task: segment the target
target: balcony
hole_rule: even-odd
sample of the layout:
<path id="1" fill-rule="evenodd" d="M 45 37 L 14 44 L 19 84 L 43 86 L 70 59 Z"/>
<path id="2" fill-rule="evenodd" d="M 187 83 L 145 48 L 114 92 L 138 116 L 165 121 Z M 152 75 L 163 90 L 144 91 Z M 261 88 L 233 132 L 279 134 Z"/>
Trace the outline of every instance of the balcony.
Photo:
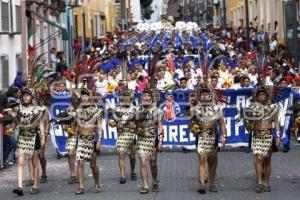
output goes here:
<path id="1" fill-rule="evenodd" d="M 26 5 L 29 6 L 33 4 L 35 4 L 39 6 L 42 6 L 47 9 L 47 8 L 53 10 L 51 11 L 65 12 L 66 6 L 65 2 L 63 1 L 65 0 L 51 0 L 51 2 L 50 4 L 50 0 L 26 0 Z"/>

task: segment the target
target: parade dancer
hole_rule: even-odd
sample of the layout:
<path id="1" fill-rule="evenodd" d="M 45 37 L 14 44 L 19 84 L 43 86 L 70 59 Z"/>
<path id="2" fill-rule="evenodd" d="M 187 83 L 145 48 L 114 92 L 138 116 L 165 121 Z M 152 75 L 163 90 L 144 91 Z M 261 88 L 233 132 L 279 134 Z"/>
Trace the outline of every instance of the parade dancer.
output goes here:
<path id="1" fill-rule="evenodd" d="M 226 142 L 227 131 L 226 130 L 222 108 L 217 104 L 217 97 L 213 88 L 206 83 L 202 84 L 197 92 L 198 103 L 196 104 L 192 103 L 196 106 L 191 107 L 191 113 L 190 126 L 191 132 L 195 134 L 198 142 L 197 147 L 198 156 L 199 162 L 199 166 L 198 170 L 200 182 L 200 187 L 198 191 L 201 195 L 206 193 L 205 179 L 206 177 L 206 163 L 208 163 L 208 176 L 209 192 L 217 192 L 217 189 L 215 185 L 215 179 L 218 160 L 217 157 L 218 140 L 217 127 L 219 123 L 222 134 L 222 145 L 224 146 Z"/>
<path id="2" fill-rule="evenodd" d="M 99 152 L 101 147 L 102 131 L 102 112 L 100 108 L 98 108 L 96 104 L 91 102 L 91 93 L 86 89 L 81 89 L 81 103 L 76 110 L 76 117 L 78 140 L 78 144 L 76 154 L 76 159 L 78 163 L 78 169 L 79 187 L 75 194 L 79 195 L 84 193 L 84 166 L 85 162 L 90 162 L 90 167 L 91 167 L 95 183 L 93 192 L 99 194 L 100 190 L 99 169 L 96 163 L 97 150 Z M 98 141 L 96 141 L 96 129 L 98 132 Z"/>
<path id="3" fill-rule="evenodd" d="M 47 137 L 49 133 L 50 125 L 50 118 L 48 108 L 44 106 L 40 106 L 40 110 L 42 111 L 44 117 L 43 118 L 42 124 L 43 124 L 45 132 L 45 145 L 41 146 L 41 147 L 38 152 L 38 155 L 41 168 L 42 172 L 42 174 L 40 178 L 40 183 L 46 183 L 48 180 L 46 170 L 47 163 L 45 155 L 45 149 L 47 141 Z M 33 166 L 32 162 L 29 162 L 28 164 L 30 179 L 26 185 L 27 186 L 32 186 L 34 182 L 34 177 Z M 40 133 L 35 133 L 38 134 Z M 42 139 L 41 137 L 40 139 Z"/>
<path id="4" fill-rule="evenodd" d="M 45 136 L 45 142 L 47 142 L 47 137 L 49 133 L 50 127 L 50 115 L 49 111 L 50 105 L 50 89 L 51 79 L 50 77 L 54 74 L 48 73 L 51 71 L 46 67 L 44 54 L 37 55 L 34 51 L 29 54 L 28 60 L 30 60 L 29 65 L 30 73 L 28 77 L 26 85 L 31 88 L 32 94 L 33 99 L 32 99 L 34 106 L 38 105 L 36 106 L 42 111 L 43 117 L 42 123 Z M 40 179 L 40 183 L 46 183 L 48 180 L 46 170 L 47 163 L 45 155 L 45 144 L 39 149 L 38 154 L 40 165 L 42 170 L 42 174 Z M 29 164 L 28 162 L 30 179 L 26 185 L 29 186 L 33 185 L 33 165 L 30 161 Z M 38 134 L 41 133 L 36 133 L 38 139 Z"/>
<path id="5" fill-rule="evenodd" d="M 43 119 L 42 123 L 44 127 L 45 135 L 45 145 L 41 147 L 39 151 L 38 150 L 38 155 L 42 172 L 42 174 L 40 178 L 40 183 L 44 183 L 48 182 L 47 174 L 46 171 L 47 163 L 45 155 L 45 149 L 47 141 L 47 136 L 49 135 L 50 127 L 50 119 L 51 117 L 49 112 L 50 104 L 49 99 L 50 101 L 50 83 L 51 82 L 47 81 L 47 76 L 45 75 L 45 80 L 43 81 L 42 82 L 40 86 L 34 85 L 35 90 L 34 91 L 34 96 L 35 98 L 33 99 L 40 108 L 43 114 Z M 29 173 L 32 174 L 32 165 L 33 164 L 29 163 Z M 47 74 L 48 72 L 46 69 L 42 74 Z M 31 78 L 28 79 L 31 80 Z"/>
<path id="6" fill-rule="evenodd" d="M 33 185 L 30 191 L 30 194 L 39 194 L 38 181 L 39 173 L 38 154 L 38 150 L 45 145 L 46 136 L 46 132 L 45 127 L 43 123 L 44 111 L 39 106 L 35 106 L 32 104 L 33 96 L 32 91 L 26 87 L 22 92 L 21 101 L 21 105 L 17 112 L 12 112 L 11 115 L 15 117 L 15 121 L 13 123 L 15 126 L 18 125 L 20 130 L 17 140 L 17 149 L 16 151 L 18 163 L 17 169 L 18 173 L 18 188 L 14 189 L 13 192 L 21 196 L 24 194 L 23 189 L 23 175 L 26 159 L 28 162 L 32 162 L 33 174 Z"/>
<path id="7" fill-rule="evenodd" d="M 163 114 L 161 110 L 159 110 L 155 104 L 153 93 L 150 89 L 146 89 L 142 92 L 141 99 L 141 105 L 137 109 L 136 118 L 137 122 L 137 132 L 138 136 L 137 141 L 137 153 L 140 158 L 140 162 L 142 182 L 142 188 L 140 192 L 142 194 L 146 194 L 149 192 L 148 181 L 148 171 L 147 167 L 148 163 L 148 160 L 150 160 L 150 164 L 153 182 L 152 192 L 158 192 L 159 190 L 157 180 L 158 171 L 157 162 L 157 153 L 162 151 L 163 133 L 163 129 L 162 122 Z"/>
<path id="8" fill-rule="evenodd" d="M 42 110 L 44 116 L 43 119 L 42 123 L 43 123 L 45 134 L 45 145 L 41 146 L 41 148 L 38 152 L 39 160 L 40 160 L 40 164 L 42 172 L 42 174 L 40 178 L 40 183 L 44 183 L 48 182 L 47 174 L 46 171 L 47 163 L 45 155 L 45 150 L 47 139 L 47 137 L 50 131 L 50 114 L 48 108 L 45 106 L 41 106 L 41 110 Z"/>
<path id="9" fill-rule="evenodd" d="M 136 143 L 135 126 L 135 118 L 136 108 L 133 104 L 133 94 L 128 88 L 124 88 L 120 95 L 120 105 L 114 110 L 113 119 L 108 122 L 111 127 L 117 127 L 118 136 L 116 146 L 116 148 L 119 154 L 119 165 L 121 177 L 120 180 L 120 184 L 124 184 L 126 182 L 125 167 L 125 153 L 129 154 L 131 171 L 131 180 L 138 180 L 135 171 L 135 161 L 136 163 L 135 154 Z"/>
<path id="10" fill-rule="evenodd" d="M 75 157 L 77 144 L 77 140 L 76 119 L 75 121 L 76 113 L 76 109 L 72 106 L 71 106 L 65 110 L 66 111 L 61 113 L 56 116 L 56 120 L 57 124 L 62 125 L 62 126 L 64 130 L 68 135 L 67 141 L 66 142 L 65 147 L 68 152 L 67 156 L 70 174 L 70 176 L 68 180 L 68 184 L 73 184 L 78 182 L 78 174 L 75 174 Z"/>
<path id="11" fill-rule="evenodd" d="M 256 193 L 266 192 L 270 192 L 269 180 L 271 172 L 271 158 L 273 146 L 275 146 L 275 142 L 273 134 L 273 124 L 276 131 L 276 145 L 280 145 L 280 127 L 278 119 L 279 107 L 278 105 L 272 103 L 273 95 L 271 94 L 277 94 L 274 92 L 275 88 L 268 88 L 262 84 L 262 80 L 258 85 L 256 90 L 254 96 L 255 101 L 245 110 L 244 115 L 244 123 L 247 129 L 252 135 L 251 147 L 253 151 L 254 155 L 254 163 L 256 174 L 257 183 L 256 188 Z"/>
<path id="12" fill-rule="evenodd" d="M 68 153 L 67 155 L 69 168 L 70 172 L 70 177 L 68 180 L 68 184 L 73 184 L 78 182 L 78 176 L 77 172 L 75 175 L 75 158 L 77 143 L 78 138 L 77 135 L 76 126 L 76 122 L 75 120 L 73 121 L 69 121 L 71 122 L 67 125 L 62 126 L 67 133 L 68 134 L 68 138 L 65 146 Z M 76 117 L 76 110 L 72 107 L 70 107 L 67 111 L 70 117 L 74 118 Z"/>

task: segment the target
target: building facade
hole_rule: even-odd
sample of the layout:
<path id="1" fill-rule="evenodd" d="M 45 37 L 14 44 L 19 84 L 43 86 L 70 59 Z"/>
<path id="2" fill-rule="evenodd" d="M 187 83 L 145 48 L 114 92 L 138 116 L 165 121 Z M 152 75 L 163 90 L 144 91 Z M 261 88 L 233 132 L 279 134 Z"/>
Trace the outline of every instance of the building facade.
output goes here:
<path id="1" fill-rule="evenodd" d="M 83 47 L 89 45 L 96 36 L 104 35 L 108 32 L 113 32 L 117 26 L 117 21 L 118 15 L 116 18 L 116 6 L 119 6 L 120 3 L 113 0 L 81 0 L 82 2 L 80 7 L 74 8 L 74 30 L 75 38 L 81 43 Z"/>
<path id="2" fill-rule="evenodd" d="M 227 0 L 227 18 L 229 23 L 234 27 L 241 27 L 246 26 L 246 8 L 245 3 L 248 2 L 248 9 L 250 26 L 256 27 L 258 30 L 262 30 L 271 34 L 272 36 L 276 32 L 279 42 L 284 42 L 285 38 L 285 19 L 283 6 L 284 4 L 284 0 Z M 299 12 L 299 1 L 295 0 L 297 2 L 298 14 Z M 299 14 L 298 16 L 298 23 L 299 21 Z"/>
<path id="3" fill-rule="evenodd" d="M 130 26 L 132 18 L 131 17 L 131 8 L 130 3 L 131 5 L 131 0 L 120 0 L 120 5 L 121 9 L 119 10 L 121 10 L 120 14 L 121 18 L 121 22 L 118 23 L 121 25 L 121 28 L 124 32 L 124 30 L 128 30 Z"/>
<path id="4" fill-rule="evenodd" d="M 210 24 L 213 24 L 213 17 L 214 13 L 213 6 L 213 0 L 169 0 L 168 2 L 167 15 L 169 16 L 173 16 L 175 21 L 179 20 L 184 21 L 191 21 L 195 22 L 201 27 L 205 27 Z"/>
<path id="5" fill-rule="evenodd" d="M 1 0 L 0 3 L 0 63 L 0 91 L 6 88 L 13 83 L 13 81 L 16 75 L 17 71 L 22 71 L 22 57 L 21 34 L 22 25 L 21 16 L 21 7 L 20 0 Z"/>
<path id="6" fill-rule="evenodd" d="M 106 25 L 106 32 L 110 32 L 110 33 L 114 32 L 117 26 L 116 17 L 116 9 L 115 0 L 105 0 L 105 16 L 107 16 Z"/>
<path id="7" fill-rule="evenodd" d="M 64 44 L 68 39 L 68 34 L 67 27 L 63 27 L 61 24 L 60 14 L 65 11 L 66 5 L 64 0 L 25 0 L 27 1 L 20 0 L 22 10 L 21 14 L 22 22 L 22 34 L 21 38 L 22 48 L 22 61 L 24 75 L 28 75 L 28 64 L 27 57 L 29 49 L 35 51 L 37 55 L 45 53 L 49 68 L 53 67 L 52 66 L 50 58 L 50 50 L 54 47 L 57 51 L 61 51 L 65 52 L 66 45 Z"/>

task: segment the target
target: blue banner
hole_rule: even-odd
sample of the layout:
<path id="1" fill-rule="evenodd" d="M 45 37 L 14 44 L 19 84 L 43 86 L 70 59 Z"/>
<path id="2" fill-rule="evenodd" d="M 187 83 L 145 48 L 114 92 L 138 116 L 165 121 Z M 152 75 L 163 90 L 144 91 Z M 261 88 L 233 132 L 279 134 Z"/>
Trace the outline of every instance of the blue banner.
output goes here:
<path id="1" fill-rule="evenodd" d="M 71 101 L 70 94 L 68 93 L 53 93 L 51 99 L 51 106 L 50 110 L 51 118 L 55 120 L 56 115 L 63 111 L 71 105 Z M 61 125 L 57 125 L 56 126 L 54 122 L 51 122 L 50 127 L 51 139 L 56 149 L 60 154 L 65 155 L 67 152 L 65 148 L 65 146 L 67 139 L 68 135 L 67 134 L 63 129 Z"/>
<path id="2" fill-rule="evenodd" d="M 185 90 L 175 90 L 170 93 L 161 93 L 159 103 L 158 101 L 158 106 L 164 113 L 163 128 L 164 126 L 164 145 L 174 146 L 190 146 L 195 144 L 195 136 L 190 131 L 188 127 L 189 121 L 188 117 L 184 115 L 185 112 L 188 108 L 188 99 L 191 91 Z M 225 120 L 227 131 L 227 144 L 234 146 L 245 146 L 248 142 L 249 135 L 243 124 L 243 121 L 236 121 L 239 112 L 244 108 L 249 106 L 250 102 L 250 96 L 252 89 L 228 89 L 223 91 L 223 95 L 226 96 L 230 104 L 222 105 L 225 115 Z M 281 109 L 279 116 L 282 133 L 282 143 L 284 144 L 289 141 L 290 121 L 290 116 L 286 115 L 286 111 L 292 104 L 292 93 L 291 88 L 284 88 L 281 94 L 278 103 Z M 109 94 L 105 98 L 106 102 L 104 106 L 103 105 L 105 117 L 103 121 L 103 136 L 102 145 L 113 146 L 115 145 L 117 137 L 117 132 L 116 128 L 109 127 L 106 120 L 108 119 L 106 110 L 109 108 L 115 108 L 118 104 L 118 95 Z M 65 145 L 67 134 L 62 130 L 61 126 L 52 126 L 53 141 L 59 152 L 64 154 L 65 150 Z M 66 108 L 70 103 L 70 98 L 68 94 L 64 94 L 52 99 L 52 106 L 51 115 L 54 116 Z M 135 94 L 135 102 L 138 104 L 140 100 L 140 94 Z M 64 95 L 67 98 L 60 98 Z"/>

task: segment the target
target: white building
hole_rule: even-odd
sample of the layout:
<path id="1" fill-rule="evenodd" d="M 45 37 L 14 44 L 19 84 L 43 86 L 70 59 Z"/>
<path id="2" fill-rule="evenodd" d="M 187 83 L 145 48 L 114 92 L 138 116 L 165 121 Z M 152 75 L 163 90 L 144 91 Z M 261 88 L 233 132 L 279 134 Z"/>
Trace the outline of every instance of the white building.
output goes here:
<path id="1" fill-rule="evenodd" d="M 22 71 L 23 66 L 22 65 L 22 58 L 21 35 L 21 11 L 20 0 L 1 0 L 0 3 L 0 90 L 7 88 L 8 86 L 12 84 L 16 75 L 17 71 Z"/>
<path id="2" fill-rule="evenodd" d="M 160 8 L 161 12 L 160 15 L 162 16 L 166 16 L 167 15 L 167 11 L 168 5 L 169 0 L 160 0 L 161 2 L 161 10 Z"/>
<path id="3" fill-rule="evenodd" d="M 130 7 L 132 18 L 132 22 L 137 23 L 142 21 L 141 11 L 141 7 L 140 2 L 139 0 L 131 0 L 130 4 L 131 8 Z"/>

